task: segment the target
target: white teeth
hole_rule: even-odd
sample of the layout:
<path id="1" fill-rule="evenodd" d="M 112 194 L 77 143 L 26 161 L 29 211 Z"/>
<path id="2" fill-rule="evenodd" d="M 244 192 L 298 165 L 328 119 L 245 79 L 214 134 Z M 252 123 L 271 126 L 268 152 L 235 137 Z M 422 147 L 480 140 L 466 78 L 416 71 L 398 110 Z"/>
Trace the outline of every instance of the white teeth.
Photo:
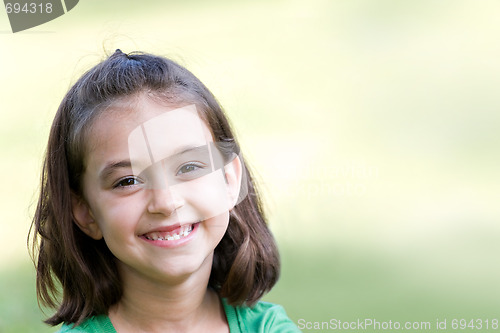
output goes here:
<path id="1" fill-rule="evenodd" d="M 157 240 L 166 240 L 168 241 L 181 239 L 181 238 L 185 237 L 190 234 L 193 229 L 193 225 L 189 225 L 185 225 L 180 228 L 178 232 L 179 233 L 167 233 L 167 235 L 161 237 L 161 233 L 157 232 L 150 233 L 144 236 L 147 239 L 156 241 Z"/>

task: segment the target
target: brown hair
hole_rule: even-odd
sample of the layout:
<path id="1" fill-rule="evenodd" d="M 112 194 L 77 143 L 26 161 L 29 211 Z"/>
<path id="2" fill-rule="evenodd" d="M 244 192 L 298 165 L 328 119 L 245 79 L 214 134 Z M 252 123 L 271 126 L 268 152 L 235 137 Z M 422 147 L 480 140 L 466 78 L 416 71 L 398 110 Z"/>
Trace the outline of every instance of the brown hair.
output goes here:
<path id="1" fill-rule="evenodd" d="M 168 59 L 144 53 L 124 54 L 118 49 L 114 54 L 88 71 L 71 87 L 58 108 L 50 133 L 42 174 L 40 195 L 28 239 L 32 241 L 32 252 L 37 272 L 37 295 L 41 305 L 57 309 L 56 313 L 44 322 L 53 325 L 65 322 L 78 324 L 90 316 L 107 313 L 110 306 L 119 301 L 122 294 L 122 285 L 114 257 L 103 240 L 95 240 L 83 233 L 76 225 L 72 212 L 71 193 L 82 195 L 81 179 L 85 169 L 85 139 L 93 120 L 108 106 L 120 99 L 143 92 L 147 92 L 171 101 L 188 101 L 196 104 L 212 132 L 215 141 L 224 143 L 234 153 L 239 153 L 239 148 L 223 110 L 213 95 L 200 80 L 183 67 Z M 252 305 L 274 286 L 279 276 L 280 265 L 278 252 L 274 239 L 267 226 L 260 199 L 248 168 L 244 167 L 244 179 L 249 194 L 232 209 L 228 228 L 222 240 L 215 249 L 209 285 L 232 305 Z M 240 156 L 243 166 L 245 160 Z"/>

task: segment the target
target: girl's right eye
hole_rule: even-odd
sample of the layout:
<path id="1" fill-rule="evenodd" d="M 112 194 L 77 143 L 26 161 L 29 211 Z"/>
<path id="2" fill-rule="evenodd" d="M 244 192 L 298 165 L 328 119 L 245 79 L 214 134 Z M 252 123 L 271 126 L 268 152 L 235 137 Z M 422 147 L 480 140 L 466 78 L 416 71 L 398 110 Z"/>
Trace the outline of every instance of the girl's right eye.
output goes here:
<path id="1" fill-rule="evenodd" d="M 135 177 L 125 177 L 116 182 L 113 186 L 113 188 L 124 188 L 133 186 L 138 185 L 140 184 L 139 180 Z"/>

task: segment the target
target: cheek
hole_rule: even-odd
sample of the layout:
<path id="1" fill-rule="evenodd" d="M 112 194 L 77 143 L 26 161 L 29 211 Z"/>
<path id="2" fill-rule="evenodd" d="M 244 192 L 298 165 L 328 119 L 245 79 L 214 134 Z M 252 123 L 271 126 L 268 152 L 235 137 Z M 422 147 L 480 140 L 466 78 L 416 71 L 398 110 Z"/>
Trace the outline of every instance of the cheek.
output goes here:
<path id="1" fill-rule="evenodd" d="M 207 231 L 211 236 L 214 241 L 215 247 L 220 241 L 224 235 L 228 227 L 229 223 L 229 212 L 226 212 L 219 215 L 204 221 L 204 226 Z"/>
<path id="2" fill-rule="evenodd" d="M 104 240 L 107 246 L 113 255 L 121 261 L 124 261 L 134 248 L 136 239 L 136 230 L 139 219 L 136 207 L 131 201 L 128 204 L 118 205 L 109 204 L 106 208 L 101 210 L 96 217 L 96 220 L 101 229 Z"/>
<path id="3" fill-rule="evenodd" d="M 126 202 L 117 203 L 112 200 L 106 200 L 105 198 L 101 198 L 99 208 L 96 209 L 95 216 L 97 222 L 102 232 L 105 239 L 109 239 L 118 238 L 122 235 L 128 234 L 135 229 L 138 220 L 140 216 L 140 211 L 137 203 L 133 200 L 129 200 Z"/>
<path id="4" fill-rule="evenodd" d="M 194 180 L 177 185 L 171 186 L 171 191 L 184 199 L 185 203 L 195 209 L 199 218 L 202 220 L 206 220 L 227 213 L 230 207 L 230 200 L 227 183 L 224 178 L 223 173 L 219 170 Z M 182 208 L 179 212 L 179 216 L 182 221 L 184 216 L 183 215 L 183 211 Z"/>

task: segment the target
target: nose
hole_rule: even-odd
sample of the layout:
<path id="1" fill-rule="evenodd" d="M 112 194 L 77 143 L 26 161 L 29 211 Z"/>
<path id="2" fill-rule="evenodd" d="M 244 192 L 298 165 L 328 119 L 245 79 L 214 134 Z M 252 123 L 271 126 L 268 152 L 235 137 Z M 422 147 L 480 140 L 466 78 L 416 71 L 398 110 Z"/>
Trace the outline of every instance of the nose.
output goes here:
<path id="1" fill-rule="evenodd" d="M 154 214 L 162 214 L 168 217 L 184 204 L 182 200 L 174 191 L 171 191 L 168 187 L 161 189 L 149 189 L 149 200 L 147 208 L 148 212 Z"/>
<path id="2" fill-rule="evenodd" d="M 169 217 L 177 209 L 183 205 L 183 199 L 168 185 L 168 181 L 165 172 L 165 168 L 163 162 L 154 164 L 147 170 L 146 176 L 148 179 L 149 187 L 147 190 L 149 193 L 147 209 L 149 213 L 156 214 L 162 214 Z"/>

